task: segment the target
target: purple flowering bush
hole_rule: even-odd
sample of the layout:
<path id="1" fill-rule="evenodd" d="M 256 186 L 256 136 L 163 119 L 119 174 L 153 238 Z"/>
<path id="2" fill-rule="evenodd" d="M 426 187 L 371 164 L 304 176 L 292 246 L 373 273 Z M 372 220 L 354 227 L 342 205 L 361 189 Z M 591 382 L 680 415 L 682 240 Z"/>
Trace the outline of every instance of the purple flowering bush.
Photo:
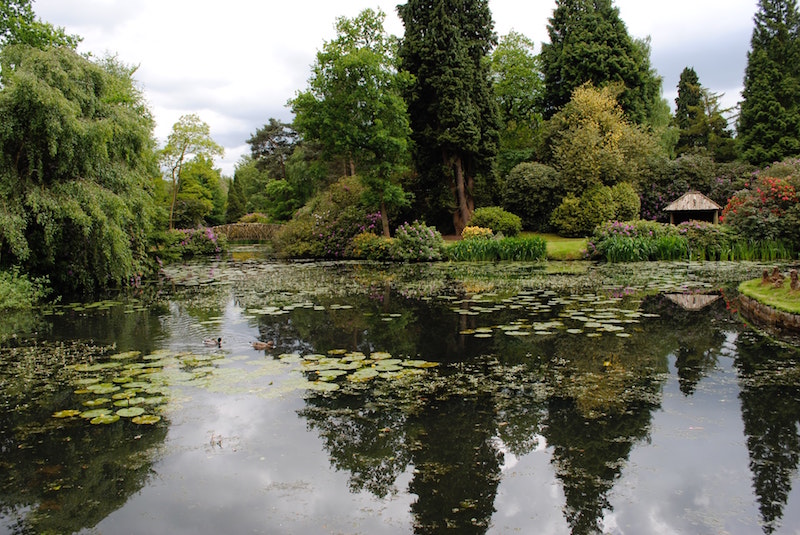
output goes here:
<path id="1" fill-rule="evenodd" d="M 441 260 L 444 255 L 444 241 L 439 231 L 418 221 L 410 223 L 406 222 L 397 228 L 391 249 L 393 259 L 403 261 L 434 261 Z"/>
<path id="2" fill-rule="evenodd" d="M 204 256 L 221 254 L 227 250 L 227 241 L 224 235 L 217 235 L 212 227 L 199 227 L 195 229 L 179 229 L 168 231 L 164 246 L 158 251 L 158 255 L 161 260 L 169 262 L 199 256 Z"/>

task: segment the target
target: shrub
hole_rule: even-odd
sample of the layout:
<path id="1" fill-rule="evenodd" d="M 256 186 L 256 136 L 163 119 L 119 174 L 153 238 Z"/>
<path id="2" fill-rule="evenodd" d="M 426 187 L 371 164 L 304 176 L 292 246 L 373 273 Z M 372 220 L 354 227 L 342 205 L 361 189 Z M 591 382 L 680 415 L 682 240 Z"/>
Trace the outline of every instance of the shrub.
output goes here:
<path id="1" fill-rule="evenodd" d="M 608 186 L 598 186 L 588 190 L 579 198 L 567 195 L 551 217 L 551 222 L 561 236 L 578 237 L 590 235 L 594 228 L 606 221 L 613 219 L 616 211 L 611 190 Z"/>
<path id="2" fill-rule="evenodd" d="M 487 228 L 475 226 L 466 226 L 463 231 L 461 235 L 464 240 L 477 239 L 491 239 L 493 236 L 493 232 L 491 228 Z"/>
<path id="3" fill-rule="evenodd" d="M 38 279 L 32 279 L 26 274 L 22 273 L 15 267 L 7 271 L 0 271 L 0 311 L 18 310 L 29 309 L 45 298 L 49 292 L 47 286 L 48 282 L 46 278 Z"/>
<path id="4" fill-rule="evenodd" d="M 622 182 L 613 186 L 611 189 L 612 198 L 615 205 L 615 212 L 614 219 L 622 221 L 630 221 L 640 218 L 641 201 L 636 191 L 630 183 L 626 182 Z"/>
<path id="5" fill-rule="evenodd" d="M 736 193 L 728 202 L 723 211 L 721 219 L 742 235 L 754 240 L 777 240 L 790 239 L 797 234 L 796 224 L 798 217 L 797 207 L 800 202 L 800 176 L 775 177 L 768 174 L 762 174 L 746 184 L 746 188 Z"/>
<path id="6" fill-rule="evenodd" d="M 372 232 L 362 232 L 353 238 L 351 244 L 351 254 L 353 258 L 372 260 L 390 260 L 392 256 L 392 239 L 379 236 Z"/>
<path id="7" fill-rule="evenodd" d="M 506 178 L 504 187 L 502 204 L 504 209 L 520 216 L 523 228 L 539 231 L 547 231 L 551 229 L 550 220 L 550 215 L 560 203 L 564 195 L 564 189 L 558 171 L 552 167 L 538 163 L 530 162 L 525 162 L 514 167 Z"/>
<path id="8" fill-rule="evenodd" d="M 214 255 L 219 254 L 227 250 L 227 241 L 224 235 L 217 235 L 211 227 L 199 227 L 195 229 L 179 229 L 168 231 L 164 245 L 158 252 L 159 257 L 167 262 L 199 256 Z"/>
<path id="9" fill-rule="evenodd" d="M 492 207 L 484 207 L 476 209 L 473 214 L 470 223 L 473 226 L 489 228 L 496 234 L 501 233 L 506 236 L 516 236 L 522 230 L 522 223 L 520 218 L 516 215 L 506 211 L 499 207 L 494 206 Z"/>
<path id="10" fill-rule="evenodd" d="M 439 231 L 418 221 L 411 223 L 405 223 L 397 228 L 391 247 L 392 259 L 406 261 L 428 261 L 441 260 L 444 255 L 444 241 Z"/>

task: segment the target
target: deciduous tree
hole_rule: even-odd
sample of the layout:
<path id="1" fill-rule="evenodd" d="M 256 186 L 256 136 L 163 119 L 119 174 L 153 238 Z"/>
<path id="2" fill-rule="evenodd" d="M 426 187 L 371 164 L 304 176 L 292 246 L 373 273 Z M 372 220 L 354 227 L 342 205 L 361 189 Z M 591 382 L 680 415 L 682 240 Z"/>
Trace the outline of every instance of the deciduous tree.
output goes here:
<path id="1" fill-rule="evenodd" d="M 166 146 L 160 152 L 159 159 L 166 176 L 171 180 L 172 192 L 170 209 L 169 228 L 174 229 L 174 221 L 175 207 L 181 185 L 181 177 L 185 162 L 192 157 L 212 158 L 224 154 L 224 149 L 211 138 L 209 125 L 201 120 L 196 114 L 189 114 L 181 117 L 173 126 L 172 131 L 167 140 Z"/>
<path id="2" fill-rule="evenodd" d="M 32 8 L 31 0 L 0 0 L 0 47 L 9 44 L 26 44 L 33 47 L 42 48 L 52 45 L 57 46 L 65 46 L 74 49 L 81 40 L 79 36 L 67 34 L 63 28 L 54 26 L 37 18 Z"/>
<path id="3" fill-rule="evenodd" d="M 51 282 L 58 291 L 90 291 L 123 283 L 143 270 L 147 263 L 147 240 L 151 225 L 152 204 L 151 177 L 158 175 L 154 157 L 153 119 L 133 78 L 135 70 L 111 58 L 94 63 L 66 47 L 39 49 L 23 45 L 7 45 L 0 54 L 1 78 L 0 101 L 0 261 L 3 265 L 24 264 L 32 275 L 49 275 Z"/>
<path id="4" fill-rule="evenodd" d="M 406 94 L 415 145 L 414 163 L 419 177 L 419 186 L 416 192 L 418 202 L 439 211 L 446 208 L 439 203 L 444 199 L 449 199 L 447 207 L 457 234 L 468 224 L 475 206 L 476 179 L 481 178 L 488 182 L 493 182 L 493 166 L 498 147 L 499 117 L 487 56 L 497 41 L 487 0 L 410 0 L 397 8 L 406 29 L 399 53 L 402 69 L 414 76 L 413 84 L 409 85 Z M 450 195 L 444 194 L 449 187 Z"/>

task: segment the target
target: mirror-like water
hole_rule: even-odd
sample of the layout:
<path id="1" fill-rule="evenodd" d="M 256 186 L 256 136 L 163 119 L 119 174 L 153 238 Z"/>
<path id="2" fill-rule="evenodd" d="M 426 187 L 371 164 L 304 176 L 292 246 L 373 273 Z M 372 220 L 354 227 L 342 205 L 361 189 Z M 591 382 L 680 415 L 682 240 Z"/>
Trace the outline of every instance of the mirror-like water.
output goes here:
<path id="1" fill-rule="evenodd" d="M 626 266 L 489 264 L 383 266 L 353 263 L 274 263 L 235 256 L 235 261 L 175 266 L 166 280 L 138 298 L 52 307 L 39 314 L 7 319 L 18 335 L 0 331 L 0 533 L 43 533 L 365 533 L 574 533 L 797 533 L 800 528 L 800 352 L 794 342 L 776 342 L 747 326 L 735 311 L 735 283 L 760 274 L 763 266 L 743 264 L 675 264 Z M 258 340 L 270 345 L 257 351 L 250 343 Z M 221 336 L 221 347 L 203 344 Z"/>

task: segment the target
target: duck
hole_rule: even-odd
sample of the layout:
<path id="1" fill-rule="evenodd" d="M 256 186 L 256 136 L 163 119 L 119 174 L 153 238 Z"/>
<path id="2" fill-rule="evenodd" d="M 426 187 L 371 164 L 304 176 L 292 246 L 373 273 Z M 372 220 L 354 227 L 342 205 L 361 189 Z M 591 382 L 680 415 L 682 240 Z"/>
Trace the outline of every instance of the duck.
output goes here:
<path id="1" fill-rule="evenodd" d="M 215 339 L 213 338 L 208 338 L 203 340 L 203 344 L 207 347 L 220 347 L 222 339 L 223 338 L 219 337 Z"/>
<path id="2" fill-rule="evenodd" d="M 265 350 L 274 348 L 275 344 L 272 340 L 270 340 L 266 342 L 260 341 L 255 341 L 251 343 L 252 347 L 257 350 Z"/>

